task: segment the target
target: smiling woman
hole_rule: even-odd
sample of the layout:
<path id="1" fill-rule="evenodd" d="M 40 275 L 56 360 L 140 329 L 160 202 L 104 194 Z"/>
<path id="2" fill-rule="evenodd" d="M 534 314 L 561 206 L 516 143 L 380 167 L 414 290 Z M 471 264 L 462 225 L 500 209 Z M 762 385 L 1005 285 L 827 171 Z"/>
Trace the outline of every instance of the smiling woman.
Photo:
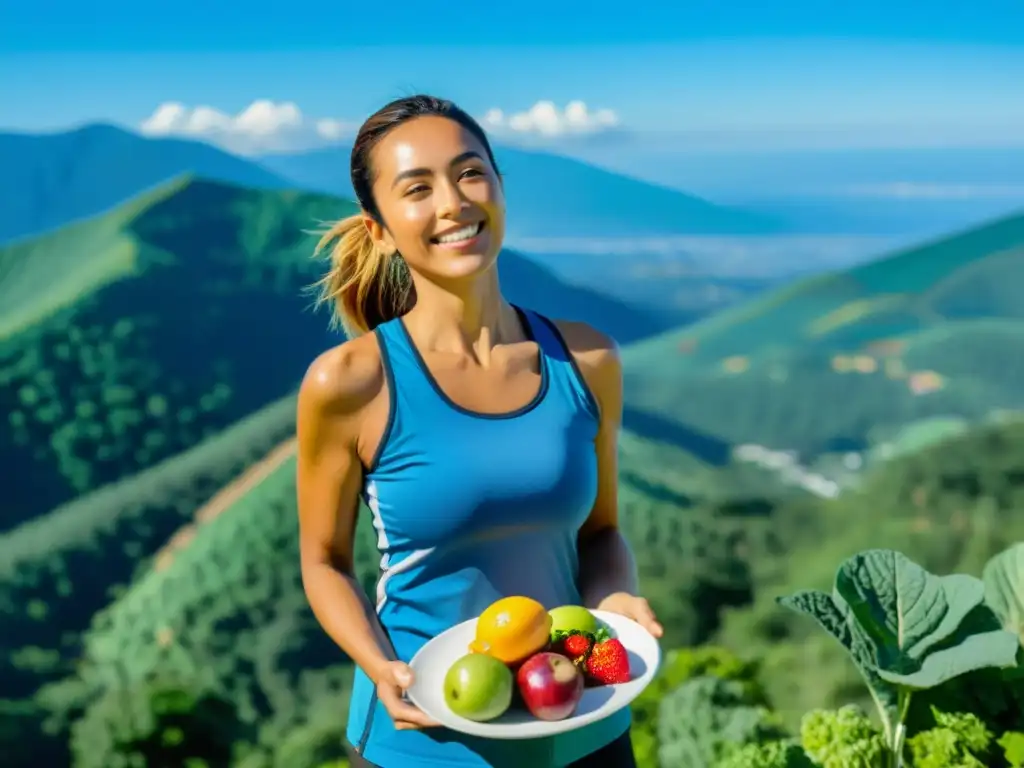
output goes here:
<path id="1" fill-rule="evenodd" d="M 298 403 L 298 496 L 303 580 L 310 605 L 325 630 L 357 665 L 347 733 L 355 764 L 400 768 L 439 766 L 594 766 L 633 767 L 628 709 L 570 733 L 543 739 L 498 742 L 471 737 L 441 728 L 402 697 L 413 680 L 408 662 L 426 642 L 506 596 L 525 596 L 547 607 L 580 604 L 629 616 L 659 636 L 662 630 L 636 588 L 635 562 L 617 527 L 617 441 L 621 410 L 621 368 L 615 342 L 586 325 L 550 319 L 508 303 L 501 295 L 497 267 L 504 231 L 505 204 L 500 174 L 484 132 L 466 113 L 447 101 L 419 95 L 389 104 L 364 123 L 352 152 L 352 182 L 363 212 L 334 226 L 320 246 L 332 245 L 330 271 L 320 283 L 323 300 L 332 303 L 351 340 L 315 359 L 303 380 Z M 353 577 L 353 538 L 360 495 L 372 512 L 382 564 L 373 608 Z"/>

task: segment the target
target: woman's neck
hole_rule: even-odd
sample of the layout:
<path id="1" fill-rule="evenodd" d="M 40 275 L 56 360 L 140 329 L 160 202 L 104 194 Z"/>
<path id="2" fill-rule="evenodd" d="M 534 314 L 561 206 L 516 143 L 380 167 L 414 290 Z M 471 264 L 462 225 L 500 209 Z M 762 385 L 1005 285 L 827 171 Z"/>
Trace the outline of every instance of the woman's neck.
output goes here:
<path id="1" fill-rule="evenodd" d="M 459 286 L 455 289 L 425 280 L 416 281 L 416 306 L 407 314 L 408 326 L 426 350 L 469 355 L 485 366 L 495 346 L 520 340 L 521 334 L 516 313 L 509 302 L 502 296 L 496 269 L 492 268 L 475 280 Z"/>

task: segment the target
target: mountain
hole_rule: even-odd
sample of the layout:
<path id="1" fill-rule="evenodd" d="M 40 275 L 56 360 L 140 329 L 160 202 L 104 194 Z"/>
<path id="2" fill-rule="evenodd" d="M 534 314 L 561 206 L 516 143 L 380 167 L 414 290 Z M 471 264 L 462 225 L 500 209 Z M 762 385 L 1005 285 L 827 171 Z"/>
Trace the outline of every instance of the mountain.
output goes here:
<path id="1" fill-rule="evenodd" d="M 247 186 L 278 188 L 290 186 L 290 182 L 250 161 L 230 155 L 202 142 L 168 138 L 147 138 L 111 125 L 94 124 L 61 133 L 0 133 L 0 166 L 4 171 L 0 184 L 0 243 L 30 236 L 106 210 L 154 186 L 183 173 L 191 173 Z"/>
<path id="2" fill-rule="evenodd" d="M 41 233 L 84 217 L 93 216 L 177 175 L 190 172 L 206 177 L 251 187 L 284 188 L 291 183 L 254 163 L 200 142 L 174 139 L 150 139 L 111 125 L 93 124 L 65 132 L 44 134 L 0 133 L 0 168 L 4 169 L 0 183 L 0 242 Z"/>
<path id="3" fill-rule="evenodd" d="M 355 210 L 352 202 L 320 194 L 250 189 L 184 175 L 101 215 L 0 250 L 0 408 L 11 428 L 0 432 L 0 460 L 5 468 L 5 505 L 0 531 L 82 493 L 133 474 L 186 449 L 294 389 L 311 359 L 340 338 L 328 332 L 326 317 L 313 315 L 306 288 L 320 276 L 323 266 L 310 258 L 316 239 L 309 229 Z M 499 270 L 510 298 L 546 314 L 589 321 L 626 343 L 666 328 L 647 313 L 590 290 L 565 284 L 537 263 L 509 250 L 502 255 Z"/>
<path id="4" fill-rule="evenodd" d="M 0 167 L 5 169 L 0 185 L 0 242 L 36 235 L 76 220 L 101 213 L 142 192 L 183 173 L 244 186 L 268 189 L 300 187 L 350 198 L 352 194 L 348 174 L 348 147 L 288 155 L 270 155 L 255 159 L 238 157 L 199 141 L 145 137 L 113 125 L 91 124 L 70 131 L 45 134 L 0 133 Z M 507 181 L 511 237 L 583 234 L 590 236 L 685 233 L 762 234 L 781 230 L 775 218 L 710 203 L 694 196 L 638 180 L 566 157 L 499 146 L 495 149 Z"/>
<path id="5" fill-rule="evenodd" d="M 640 236 L 690 233 L 746 235 L 776 233 L 784 228 L 776 220 L 743 210 L 720 206 L 685 193 L 625 176 L 567 157 L 497 145 L 494 150 L 505 181 L 509 238 L 548 236 Z M 351 197 L 352 191 L 349 175 L 349 145 L 306 153 L 266 155 L 258 159 L 260 163 L 301 186 Z"/>
<path id="6" fill-rule="evenodd" d="M 996 410 L 1024 408 L 1024 215 L 1017 215 L 879 259 L 842 272 L 815 277 L 772 292 L 682 329 L 646 340 L 624 351 L 627 404 L 662 424 L 685 425 L 731 443 L 751 442 L 813 455 L 830 450 L 862 450 L 918 420 L 949 416 L 977 420 Z"/>

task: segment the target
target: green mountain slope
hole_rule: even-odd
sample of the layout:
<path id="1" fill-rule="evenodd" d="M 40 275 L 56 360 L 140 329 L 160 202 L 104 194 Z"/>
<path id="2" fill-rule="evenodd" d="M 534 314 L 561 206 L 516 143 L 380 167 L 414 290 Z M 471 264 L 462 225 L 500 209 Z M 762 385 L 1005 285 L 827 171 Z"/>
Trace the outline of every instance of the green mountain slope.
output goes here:
<path id="1" fill-rule="evenodd" d="M 0 530 L 85 492 L 134 473 L 188 448 L 293 389 L 310 358 L 331 342 L 324 319 L 309 312 L 309 297 L 299 293 L 318 273 L 310 255 L 314 239 L 303 231 L 319 220 L 354 210 L 351 204 L 321 196 L 249 190 L 183 177 L 101 216 L 0 251 L 0 266 L 15 279 L 5 282 L 0 303 L 0 407 L 12 428 L 0 433 L 0 461 L 12 471 Z M 267 345 L 276 345 L 273 364 L 267 364 Z"/>
<path id="2" fill-rule="evenodd" d="M 320 275 L 323 265 L 310 258 L 316 237 L 309 230 L 355 210 L 353 203 L 324 195 L 255 190 L 183 176 L 104 214 L 0 251 L 0 409 L 9 428 L 0 430 L 0 458 L 8 478 L 0 524 L 1 531 L 85 492 L 133 474 L 186 449 L 293 389 L 311 358 L 340 338 L 328 332 L 326 316 L 311 313 L 311 297 L 303 291 Z M 500 270 L 511 298 L 545 313 L 590 321 L 626 342 L 664 329 L 644 312 L 586 289 L 565 285 L 544 268 L 510 251 L 503 255 Z"/>
<path id="3" fill-rule="evenodd" d="M 239 474 L 263 458 L 272 447 L 293 435 L 295 420 L 295 396 L 287 396 L 185 452 L 131 477 L 83 496 L 0 535 L 0 613 L 4 618 L 4 631 L 0 638 L 0 688 L 4 696 L 21 697 L 32 694 L 41 681 L 68 673 L 68 663 L 78 655 L 77 634 L 87 627 L 93 615 L 129 583 L 136 571 L 183 526 L 192 520 L 194 512 Z"/>
<path id="4" fill-rule="evenodd" d="M 858 447 L 869 441 L 872 430 L 892 430 L 919 419 L 949 415 L 978 419 L 995 409 L 1024 407 L 1024 289 L 1024 218 L 1022 214 L 838 273 L 816 277 L 727 310 L 687 328 L 648 339 L 625 350 L 627 403 L 664 424 L 682 424 L 728 442 L 758 442 L 776 448 L 815 453 L 836 446 Z"/>

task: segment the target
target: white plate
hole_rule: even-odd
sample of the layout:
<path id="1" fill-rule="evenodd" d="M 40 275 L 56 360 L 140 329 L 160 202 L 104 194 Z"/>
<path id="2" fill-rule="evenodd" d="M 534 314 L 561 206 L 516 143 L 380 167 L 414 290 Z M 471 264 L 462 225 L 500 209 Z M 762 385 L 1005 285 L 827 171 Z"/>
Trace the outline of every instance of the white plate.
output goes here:
<path id="1" fill-rule="evenodd" d="M 574 730 L 608 717 L 631 703 L 651 682 L 660 664 L 661 652 L 657 639 L 637 623 L 620 615 L 601 611 L 592 611 L 596 618 L 607 626 L 622 643 L 629 656 L 631 679 L 628 683 L 586 688 L 574 714 L 561 721 L 544 721 L 533 717 L 525 708 L 513 707 L 499 718 L 486 722 L 468 720 L 452 712 L 444 699 L 443 682 L 447 671 L 456 660 L 468 653 L 469 643 L 474 639 L 477 620 L 473 619 L 455 626 L 425 644 L 409 663 L 415 674 L 414 683 L 407 692 L 410 701 L 428 715 L 449 729 L 484 738 L 503 739 L 527 739 L 545 737 Z"/>

